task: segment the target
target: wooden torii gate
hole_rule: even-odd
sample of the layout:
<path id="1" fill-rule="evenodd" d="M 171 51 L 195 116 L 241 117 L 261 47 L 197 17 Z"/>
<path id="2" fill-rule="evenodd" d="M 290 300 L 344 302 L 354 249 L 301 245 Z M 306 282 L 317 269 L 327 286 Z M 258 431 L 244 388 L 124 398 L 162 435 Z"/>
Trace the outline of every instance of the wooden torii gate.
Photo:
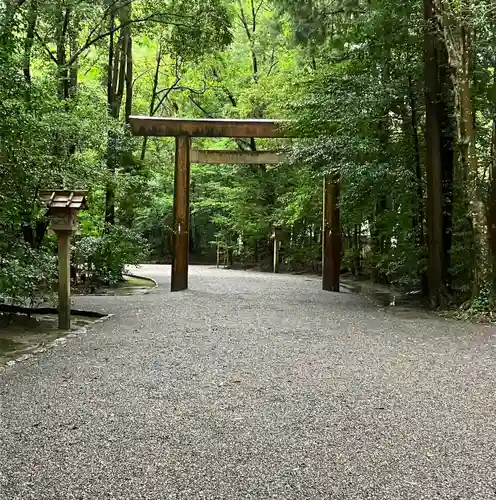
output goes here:
<path id="1" fill-rule="evenodd" d="M 131 130 L 134 136 L 174 137 L 176 142 L 175 163 L 174 214 L 174 243 L 172 268 L 171 291 L 181 291 L 188 288 L 189 240 L 189 207 L 190 163 L 232 164 L 270 164 L 279 163 L 281 159 L 278 153 L 266 151 L 247 152 L 239 151 L 212 151 L 191 149 L 191 138 L 196 137 L 265 138 L 295 137 L 283 127 L 284 122 L 276 120 L 226 119 L 194 119 L 146 117 L 132 116 L 130 120 Z M 326 177 L 324 181 L 322 267 L 322 288 L 327 291 L 339 291 L 340 283 L 341 249 L 341 234 L 338 202 L 339 196 L 339 180 Z"/>

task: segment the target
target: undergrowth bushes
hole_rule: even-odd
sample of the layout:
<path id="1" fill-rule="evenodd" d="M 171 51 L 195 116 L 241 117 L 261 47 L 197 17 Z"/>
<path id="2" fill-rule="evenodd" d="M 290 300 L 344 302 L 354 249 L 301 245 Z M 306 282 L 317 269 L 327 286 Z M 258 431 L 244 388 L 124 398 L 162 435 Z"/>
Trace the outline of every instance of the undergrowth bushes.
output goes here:
<path id="1" fill-rule="evenodd" d="M 97 284 L 112 285 L 121 280 L 126 265 L 137 265 L 149 258 L 150 250 L 145 239 L 135 231 L 121 226 L 108 226 L 102 236 L 81 236 L 76 238 L 73 247 L 72 260 L 73 266 L 76 271 L 78 281 L 88 284 Z"/>

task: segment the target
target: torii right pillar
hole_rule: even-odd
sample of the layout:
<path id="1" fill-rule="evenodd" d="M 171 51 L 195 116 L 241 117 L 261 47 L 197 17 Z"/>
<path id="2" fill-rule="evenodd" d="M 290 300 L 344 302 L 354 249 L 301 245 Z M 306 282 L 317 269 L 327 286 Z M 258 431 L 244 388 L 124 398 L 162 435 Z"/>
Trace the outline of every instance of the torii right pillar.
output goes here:
<path id="1" fill-rule="evenodd" d="M 325 176 L 323 182 L 323 229 L 322 252 L 322 285 L 324 291 L 339 292 L 340 288 L 341 254 L 341 232 L 339 202 L 340 186 L 338 177 Z"/>
<path id="2" fill-rule="evenodd" d="M 185 135 L 179 135 L 176 139 L 175 174 L 174 207 L 174 251 L 172 263 L 171 290 L 173 292 L 186 290 L 188 286 L 189 244 L 190 197 L 190 137 Z"/>

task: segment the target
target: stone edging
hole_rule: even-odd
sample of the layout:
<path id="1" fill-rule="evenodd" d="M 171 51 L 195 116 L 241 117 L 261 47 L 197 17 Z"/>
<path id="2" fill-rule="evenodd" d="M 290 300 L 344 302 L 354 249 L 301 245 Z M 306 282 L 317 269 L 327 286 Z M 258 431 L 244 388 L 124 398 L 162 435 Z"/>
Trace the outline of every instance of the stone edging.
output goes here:
<path id="1" fill-rule="evenodd" d="M 35 358 L 37 354 L 40 354 L 45 352 L 60 345 L 65 345 L 69 339 L 79 336 L 88 332 L 88 327 L 104 322 L 114 316 L 113 314 L 104 315 L 93 311 L 87 311 L 71 310 L 71 314 L 80 316 L 97 318 L 86 326 L 73 330 L 67 332 L 67 334 L 53 340 L 42 347 L 39 347 L 30 352 L 22 354 L 18 357 L 7 362 L 3 365 L 0 364 L 0 376 L 4 374 L 16 365 L 31 359 Z M 30 309 L 31 314 L 56 314 L 57 310 L 54 308 L 42 308 L 38 309 Z M 27 308 L 19 308 L 22 309 L 29 309 Z"/>
<path id="2" fill-rule="evenodd" d="M 124 275 L 130 277 L 147 281 L 154 283 L 154 287 L 151 289 L 155 289 L 159 286 L 156 280 L 152 278 L 141 276 L 133 273 L 125 272 Z M 148 293 L 150 292 L 145 292 L 145 294 Z"/>

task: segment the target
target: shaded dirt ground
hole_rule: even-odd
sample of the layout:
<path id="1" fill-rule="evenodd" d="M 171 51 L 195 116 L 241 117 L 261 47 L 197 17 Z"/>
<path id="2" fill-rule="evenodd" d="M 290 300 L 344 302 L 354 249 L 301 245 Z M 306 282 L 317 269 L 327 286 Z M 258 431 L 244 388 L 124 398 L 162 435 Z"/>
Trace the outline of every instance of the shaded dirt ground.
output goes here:
<path id="1" fill-rule="evenodd" d="M 332 294 L 320 291 L 319 279 L 192 267 L 189 292 L 169 293 L 169 267 L 145 266 L 138 273 L 155 278 L 160 286 L 148 295 L 76 298 L 74 305 L 116 315 L 60 346 L 7 370 L 0 378 L 0 500 L 50 499 L 355 499 L 496 499 L 496 423 L 495 416 L 496 329 L 441 319 L 422 312 L 399 308 L 383 309 L 369 300 L 348 293 Z"/>

